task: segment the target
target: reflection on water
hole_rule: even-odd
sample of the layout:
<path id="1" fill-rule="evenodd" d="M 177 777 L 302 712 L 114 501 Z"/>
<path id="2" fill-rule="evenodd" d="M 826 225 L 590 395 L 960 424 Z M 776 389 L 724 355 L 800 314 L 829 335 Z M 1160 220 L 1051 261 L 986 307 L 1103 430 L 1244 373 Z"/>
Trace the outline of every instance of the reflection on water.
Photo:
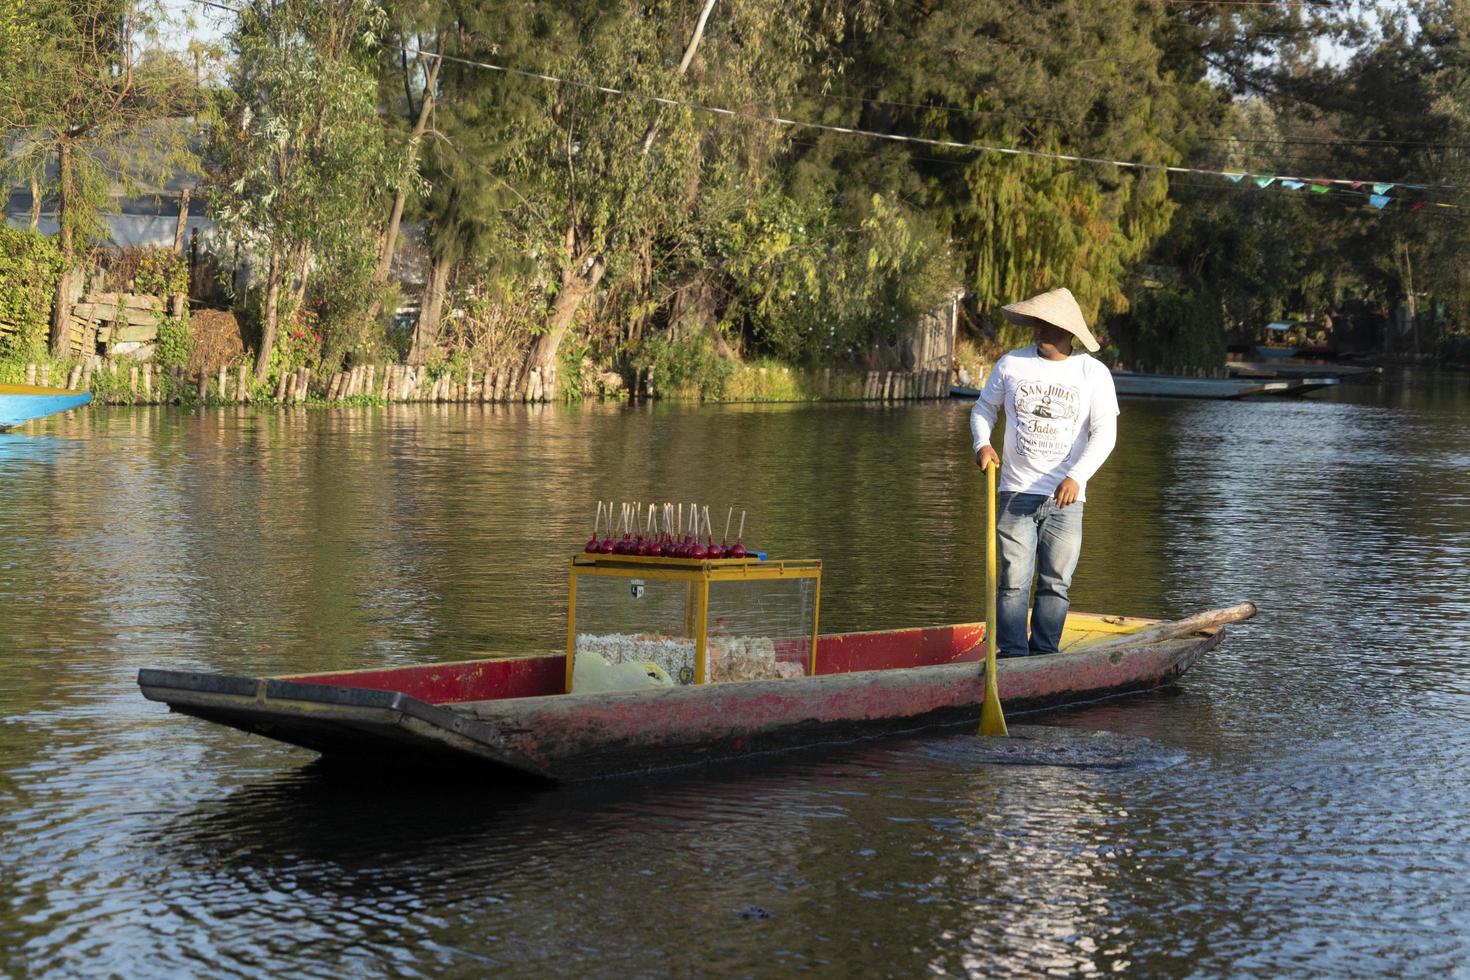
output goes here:
<path id="1" fill-rule="evenodd" d="M 1176 690 L 1059 715 L 1002 747 L 953 732 L 751 759 L 720 768 L 533 793 L 473 783 L 345 782 L 296 751 L 167 714 L 135 693 L 135 669 L 146 664 L 260 674 L 555 649 L 562 643 L 566 559 L 586 538 L 597 498 L 691 499 L 749 510 L 746 542 L 781 556 L 824 558 L 823 626 L 834 631 L 979 618 L 981 483 L 967 456 L 966 405 L 691 408 L 598 405 L 574 408 L 434 407 L 271 413 L 95 410 L 0 437 L 0 940 L 0 974 L 633 974 L 919 973 L 1424 974 L 1462 970 L 1470 949 L 1470 804 L 1465 619 L 1470 610 L 1470 382 L 1450 375 L 1344 388 L 1319 402 L 1125 403 L 1118 453 L 1089 488 L 1086 549 L 1073 594 L 1080 609 L 1162 616 L 1251 598 L 1262 608 Z"/>

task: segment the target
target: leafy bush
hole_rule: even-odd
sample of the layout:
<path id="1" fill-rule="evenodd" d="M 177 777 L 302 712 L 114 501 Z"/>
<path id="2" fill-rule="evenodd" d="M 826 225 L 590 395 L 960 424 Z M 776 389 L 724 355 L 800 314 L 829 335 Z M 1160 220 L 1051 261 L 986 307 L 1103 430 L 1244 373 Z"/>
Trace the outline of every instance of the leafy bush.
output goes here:
<path id="1" fill-rule="evenodd" d="M 639 371 L 652 371 L 652 384 L 662 395 L 677 395 L 717 399 L 723 397 L 733 371 L 732 363 L 718 355 L 708 337 L 701 335 L 691 338 L 670 340 L 665 337 L 645 338 L 630 353 L 630 364 Z"/>
<path id="2" fill-rule="evenodd" d="M 12 229 L 0 222 L 0 326 L 0 359 L 35 361 L 46 357 L 52 302 L 62 267 L 62 261 L 54 240 L 27 230 Z"/>
<path id="3" fill-rule="evenodd" d="M 1440 361 L 1445 364 L 1465 366 L 1470 366 L 1470 334 L 1452 334 L 1444 337 L 1440 340 L 1438 347 L 1438 353 Z"/>
<path id="4" fill-rule="evenodd" d="M 1165 286 L 1142 291 L 1128 314 L 1109 318 L 1108 325 L 1123 361 L 1129 368 L 1139 364 L 1146 370 L 1176 373 L 1201 368 L 1218 369 L 1225 361 L 1225 337 L 1219 299 L 1208 290 L 1181 286 Z M 1098 338 L 1105 345 L 1111 343 L 1105 335 Z"/>
<path id="5" fill-rule="evenodd" d="M 944 240 L 924 215 L 877 194 L 844 209 L 825 199 L 773 198 L 718 230 L 712 251 L 726 261 L 732 300 L 724 316 L 728 325 L 741 326 L 759 351 L 793 362 L 812 364 L 846 358 L 877 340 L 890 342 L 943 300 L 955 279 Z"/>
<path id="6" fill-rule="evenodd" d="M 270 376 L 277 377 L 283 372 L 293 372 L 302 367 L 317 368 L 320 364 L 322 352 L 322 339 L 316 328 L 314 315 L 307 311 L 301 311 L 291 322 L 284 324 L 280 335 L 271 353 Z"/>
<path id="7" fill-rule="evenodd" d="M 815 400 L 818 396 L 816 380 L 806 372 L 795 370 L 784 363 L 763 359 L 756 362 L 735 366 L 729 381 L 724 387 L 721 397 L 733 401 L 763 401 L 786 402 Z"/>
<path id="8" fill-rule="evenodd" d="M 183 255 L 175 253 L 170 248 L 149 248 L 143 250 L 132 285 L 135 292 L 161 296 L 177 294 L 187 295 L 189 290 L 188 262 Z"/>
<path id="9" fill-rule="evenodd" d="M 164 368 L 187 365 L 190 357 L 191 343 L 191 335 L 189 321 L 187 316 L 178 320 L 168 317 L 160 317 L 154 359 L 156 364 Z"/>

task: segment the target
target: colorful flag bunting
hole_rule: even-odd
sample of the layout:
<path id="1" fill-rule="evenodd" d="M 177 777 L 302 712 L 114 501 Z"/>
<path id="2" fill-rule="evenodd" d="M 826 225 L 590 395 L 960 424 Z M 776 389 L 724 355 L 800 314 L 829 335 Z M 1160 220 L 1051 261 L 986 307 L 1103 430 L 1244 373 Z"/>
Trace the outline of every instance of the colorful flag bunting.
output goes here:
<path id="1" fill-rule="evenodd" d="M 1301 188 L 1306 185 L 1303 181 L 1286 178 L 1281 179 L 1281 185 L 1291 190 L 1296 190 Z"/>
<path id="2" fill-rule="evenodd" d="M 1386 195 L 1382 194 L 1374 194 L 1369 196 L 1369 204 L 1376 209 L 1382 209 L 1390 202 L 1390 198 Z"/>
<path id="3" fill-rule="evenodd" d="M 1374 194 L 1379 195 L 1384 195 L 1396 185 L 1392 183 L 1374 183 L 1373 188 Z"/>
<path id="4" fill-rule="evenodd" d="M 1247 174 L 1243 173 L 1224 172 L 1223 176 L 1235 183 L 1239 183 Z"/>
<path id="5" fill-rule="evenodd" d="M 1275 176 L 1259 176 L 1254 178 L 1254 182 L 1258 187 L 1263 188 L 1267 187 L 1275 180 Z"/>

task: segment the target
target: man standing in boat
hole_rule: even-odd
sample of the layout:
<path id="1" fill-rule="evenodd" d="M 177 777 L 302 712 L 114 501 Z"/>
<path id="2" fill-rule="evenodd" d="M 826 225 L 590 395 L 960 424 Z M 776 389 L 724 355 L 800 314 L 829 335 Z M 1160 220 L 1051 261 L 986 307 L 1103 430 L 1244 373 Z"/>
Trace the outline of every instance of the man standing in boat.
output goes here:
<path id="1" fill-rule="evenodd" d="M 1074 338 L 1091 353 L 1100 349 L 1070 291 L 1062 287 L 1002 308 L 1007 320 L 1033 329 L 1034 344 L 1005 354 L 993 367 L 970 416 L 977 465 L 1000 465 L 997 507 L 1000 576 L 997 611 L 998 657 L 1057 653 L 1069 605 L 1070 582 L 1080 556 L 1086 484 L 1115 447 L 1118 405 L 1111 374 L 1104 365 L 1086 353 L 1072 353 Z M 989 443 L 1000 412 L 1007 416 L 1003 460 Z M 1027 633 L 1028 610 L 1032 621 L 1029 639 Z"/>

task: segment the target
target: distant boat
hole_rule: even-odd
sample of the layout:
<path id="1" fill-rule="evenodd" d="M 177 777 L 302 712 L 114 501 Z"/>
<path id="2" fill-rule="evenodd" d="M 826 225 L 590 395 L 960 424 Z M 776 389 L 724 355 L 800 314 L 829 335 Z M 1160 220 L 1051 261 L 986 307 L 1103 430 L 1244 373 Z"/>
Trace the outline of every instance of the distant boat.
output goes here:
<path id="1" fill-rule="evenodd" d="M 1224 378 L 1199 378 L 1120 371 L 1113 371 L 1116 392 L 1120 397 L 1143 398 L 1183 398 L 1229 400 L 1260 396 L 1292 397 L 1339 384 L 1337 378 L 1306 378 L 1271 380 Z M 950 391 L 951 397 L 978 398 L 979 389 L 952 385 Z"/>
<path id="2" fill-rule="evenodd" d="M 0 384 L 0 431 L 40 418 L 86 405 L 92 401 L 92 393 L 65 389 L 28 385 Z"/>
<path id="3" fill-rule="evenodd" d="M 1295 346 L 1288 347 L 1267 345 L 1256 345 L 1254 349 L 1258 356 L 1269 359 L 1276 358 L 1286 358 L 1295 357 L 1299 351 Z"/>
<path id="4" fill-rule="evenodd" d="M 1340 378 L 1361 377 L 1381 373 L 1379 368 L 1367 365 L 1335 364 L 1322 364 L 1292 359 L 1275 359 L 1261 362 L 1228 361 L 1226 365 L 1229 374 L 1235 378 Z"/>

